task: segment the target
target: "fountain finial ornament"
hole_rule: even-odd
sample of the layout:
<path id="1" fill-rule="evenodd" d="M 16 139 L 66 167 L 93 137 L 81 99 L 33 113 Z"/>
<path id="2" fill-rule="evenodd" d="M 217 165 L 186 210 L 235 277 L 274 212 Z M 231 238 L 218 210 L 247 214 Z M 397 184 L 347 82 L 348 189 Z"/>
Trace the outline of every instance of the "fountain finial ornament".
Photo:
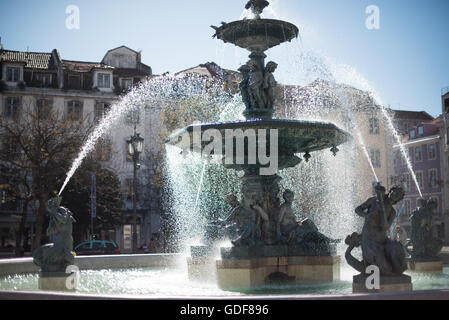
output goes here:
<path id="1" fill-rule="evenodd" d="M 255 19 L 260 19 L 260 16 L 264 9 L 268 6 L 269 6 L 269 2 L 265 0 L 249 0 L 245 7 L 247 9 L 251 9 L 254 15 L 255 15 Z"/>

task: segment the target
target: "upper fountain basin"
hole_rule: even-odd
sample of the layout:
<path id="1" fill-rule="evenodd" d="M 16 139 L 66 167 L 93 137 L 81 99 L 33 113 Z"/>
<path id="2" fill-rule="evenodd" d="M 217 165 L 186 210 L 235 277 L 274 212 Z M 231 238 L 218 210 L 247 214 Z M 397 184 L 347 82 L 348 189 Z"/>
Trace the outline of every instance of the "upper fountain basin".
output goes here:
<path id="1" fill-rule="evenodd" d="M 219 28 L 216 31 L 217 38 L 222 40 L 226 43 L 230 43 L 253 52 L 262 52 L 288 41 L 290 41 L 298 37 L 299 31 L 295 25 L 284 21 L 268 19 L 248 19 L 224 24 Z"/>
<path id="2" fill-rule="evenodd" d="M 271 129 L 276 129 L 278 133 L 278 149 L 279 155 L 290 155 L 317 151 L 338 146 L 350 140 L 351 138 L 350 134 L 342 130 L 332 123 L 297 120 L 271 119 L 255 119 L 239 121 L 223 122 L 200 124 L 193 124 L 171 135 L 167 140 L 168 144 L 179 146 L 184 149 L 188 149 L 197 152 L 199 151 L 195 144 L 193 134 L 195 129 L 203 134 L 206 130 L 214 129 L 220 131 L 222 142 L 223 151 L 225 151 L 226 139 L 226 130 L 236 130 L 240 129 L 244 132 L 251 129 L 255 130 L 255 135 L 259 136 L 259 130 L 265 129 L 267 134 L 267 141 Z M 189 137 L 188 145 L 182 145 L 186 142 L 181 143 L 181 138 L 187 134 Z M 211 141 L 201 141 L 202 149 L 211 143 Z"/>

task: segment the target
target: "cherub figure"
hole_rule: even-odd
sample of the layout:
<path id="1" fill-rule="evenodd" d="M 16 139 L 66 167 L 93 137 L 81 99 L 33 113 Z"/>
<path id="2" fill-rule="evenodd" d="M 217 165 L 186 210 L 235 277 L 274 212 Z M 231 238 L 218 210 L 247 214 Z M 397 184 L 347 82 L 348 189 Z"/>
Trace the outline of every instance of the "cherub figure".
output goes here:
<path id="1" fill-rule="evenodd" d="M 243 101 L 247 109 L 251 109 L 251 103 L 249 91 L 249 79 L 250 67 L 246 64 L 237 69 L 241 72 L 242 76 L 242 80 L 239 85 L 242 97 L 242 101 Z"/>
<path id="2" fill-rule="evenodd" d="M 271 61 L 267 63 L 265 70 L 264 82 L 263 87 L 264 88 L 266 101 L 265 102 L 266 108 L 271 109 L 275 106 L 274 105 L 275 100 L 277 83 L 273 74 L 279 65 L 272 61 Z"/>
<path id="3" fill-rule="evenodd" d="M 238 210 L 238 214 L 241 218 L 239 222 L 239 237 L 231 242 L 236 246 L 253 246 L 259 244 L 261 240 L 261 220 L 268 221 L 268 216 L 264 210 L 260 206 L 256 204 L 255 198 L 252 194 L 248 192 L 243 192 L 243 200 L 241 206 Z"/>
<path id="4" fill-rule="evenodd" d="M 250 68 L 249 79 L 249 89 L 250 103 L 253 108 L 261 109 L 265 107 L 264 95 L 263 88 L 264 78 L 262 70 L 261 70 L 256 62 L 252 60 L 248 62 Z"/>

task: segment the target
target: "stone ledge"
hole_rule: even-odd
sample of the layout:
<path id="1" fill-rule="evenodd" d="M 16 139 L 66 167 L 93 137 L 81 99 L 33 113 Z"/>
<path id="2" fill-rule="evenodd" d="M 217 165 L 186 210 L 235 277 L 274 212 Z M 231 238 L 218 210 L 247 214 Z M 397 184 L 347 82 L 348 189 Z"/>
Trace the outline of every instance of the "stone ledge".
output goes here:
<path id="1" fill-rule="evenodd" d="M 251 268 L 255 268 L 269 266 L 279 266 L 302 265 L 306 265 L 313 266 L 317 265 L 324 266 L 331 266 L 341 262 L 341 256 L 318 256 L 304 257 L 300 257 L 272 257 L 268 258 L 246 259 L 225 259 L 217 260 L 217 269 L 224 269 L 222 268 L 230 269 Z"/>
<path id="2" fill-rule="evenodd" d="M 138 301 L 143 300 L 158 301 L 162 300 L 171 301 L 199 300 L 220 301 L 224 298 L 237 303 L 254 299 L 264 301 L 365 301 L 415 301 L 432 300 L 449 301 L 449 290 L 442 290 L 420 291 L 408 292 L 359 294 L 321 295 L 315 295 L 311 294 L 305 295 L 258 295 L 257 297 L 245 296 L 225 296 L 221 297 L 213 296 L 182 296 L 172 295 L 168 296 L 152 295 L 133 296 L 127 295 L 100 295 L 72 293 L 48 292 L 10 291 L 0 290 L 0 300 L 6 300 L 37 301 L 44 300 L 48 301 L 75 300 L 108 300 L 112 301 L 119 300 L 134 300 Z"/>
<path id="3" fill-rule="evenodd" d="M 441 260 L 437 261 L 408 261 L 408 269 L 413 272 L 435 272 L 433 273 L 443 272 L 443 262 L 444 261 Z"/>
<path id="4" fill-rule="evenodd" d="M 277 245 L 269 246 L 238 247 L 225 248 L 221 248 L 221 255 L 222 259 L 255 259 L 260 258 L 283 257 L 321 257 L 336 256 L 336 244 L 331 244 L 330 248 L 314 249 L 308 249 L 298 246 Z"/>
<path id="5" fill-rule="evenodd" d="M 361 274 L 353 277 L 353 293 L 389 293 L 404 292 L 413 291 L 412 277 L 406 275 L 396 276 L 380 276 L 380 289 L 376 289 L 370 290 L 366 287 L 366 282 L 368 275 Z"/>
<path id="6" fill-rule="evenodd" d="M 287 280 L 291 283 L 328 283 L 340 280 L 340 269 L 341 257 L 278 257 L 276 258 L 242 259 L 223 259 L 217 261 L 217 281 L 220 288 L 224 290 L 230 290 L 242 288 L 249 288 L 267 285 L 271 281 L 271 277 L 274 275 L 278 278 Z"/>
<path id="7" fill-rule="evenodd" d="M 171 267 L 183 262 L 181 262 L 183 255 L 181 254 L 157 254 L 153 255 L 122 255 L 100 256 L 78 256 L 75 260 L 75 265 L 79 267 L 80 270 L 92 270 L 115 269 L 144 268 Z M 24 258 L 20 259 L 12 259 L 0 260 L 0 276 L 5 276 L 19 274 L 38 273 L 40 268 L 33 264 L 33 258 Z"/>

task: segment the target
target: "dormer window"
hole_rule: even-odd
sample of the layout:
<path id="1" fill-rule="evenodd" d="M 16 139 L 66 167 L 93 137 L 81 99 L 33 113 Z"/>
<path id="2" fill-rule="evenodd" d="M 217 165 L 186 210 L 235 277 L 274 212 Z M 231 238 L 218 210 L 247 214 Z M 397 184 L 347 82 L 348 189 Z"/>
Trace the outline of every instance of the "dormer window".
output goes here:
<path id="1" fill-rule="evenodd" d="M 111 81 L 111 75 L 106 73 L 98 73 L 97 77 L 98 83 L 98 88 L 110 88 L 111 86 L 110 79 Z"/>
<path id="2" fill-rule="evenodd" d="M 418 129 L 418 135 L 423 135 L 424 133 L 424 127 L 423 126 L 419 126 Z"/>
<path id="3" fill-rule="evenodd" d="M 9 82 L 18 82 L 20 81 L 20 77 L 21 69 L 18 67 L 7 67 L 6 70 L 6 81 Z"/>
<path id="4" fill-rule="evenodd" d="M 128 90 L 132 89 L 133 85 L 133 79 L 131 78 L 125 78 L 127 79 L 122 79 L 121 82 L 121 87 L 126 90 Z"/>
<path id="5" fill-rule="evenodd" d="M 35 81 L 41 85 L 45 87 L 51 86 L 52 82 L 52 75 L 50 74 L 41 73 L 43 74 L 36 73 L 38 74 L 35 74 Z"/>
<path id="6" fill-rule="evenodd" d="M 415 130 L 410 130 L 410 138 L 413 139 L 416 137 L 416 133 Z"/>

